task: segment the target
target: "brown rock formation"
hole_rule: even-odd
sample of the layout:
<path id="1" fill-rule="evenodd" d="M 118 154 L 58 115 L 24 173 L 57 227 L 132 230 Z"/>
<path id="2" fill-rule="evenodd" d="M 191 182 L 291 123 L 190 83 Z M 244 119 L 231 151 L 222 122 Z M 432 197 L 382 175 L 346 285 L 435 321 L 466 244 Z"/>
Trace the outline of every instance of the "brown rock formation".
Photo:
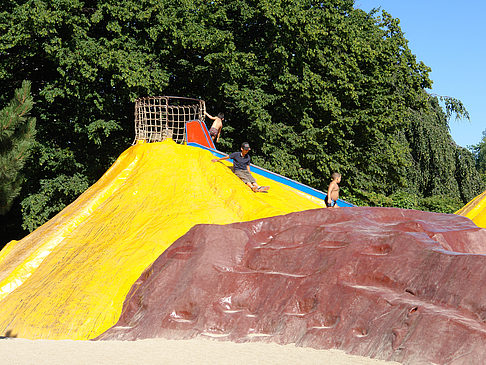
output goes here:
<path id="1" fill-rule="evenodd" d="M 354 354 L 413 364 L 429 363 L 446 364 L 483 364 L 486 359 L 486 285 L 486 230 L 478 228 L 469 219 L 459 216 L 389 208 L 342 208 L 312 210 L 249 222 L 226 225 L 197 225 L 164 252 L 133 286 L 125 302 L 122 315 L 118 323 L 98 339 L 187 338 L 205 336 L 234 341 L 265 341 L 324 349 L 335 348 Z"/>

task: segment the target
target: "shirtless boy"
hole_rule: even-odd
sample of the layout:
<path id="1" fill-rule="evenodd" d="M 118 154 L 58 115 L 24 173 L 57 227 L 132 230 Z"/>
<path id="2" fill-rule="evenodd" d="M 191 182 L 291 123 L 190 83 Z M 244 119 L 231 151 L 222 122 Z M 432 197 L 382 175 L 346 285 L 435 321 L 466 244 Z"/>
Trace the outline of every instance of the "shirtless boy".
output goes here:
<path id="1" fill-rule="evenodd" d="M 203 113 L 209 118 L 214 121 L 210 129 L 209 130 L 210 135 L 213 141 L 218 143 L 222 128 L 222 122 L 224 119 L 224 114 L 222 113 L 217 113 L 219 114 L 215 117 L 214 117 L 210 115 L 206 112 Z"/>
<path id="2" fill-rule="evenodd" d="M 325 199 L 325 201 L 326 207 L 331 208 L 331 207 L 336 208 L 338 208 L 337 201 L 339 197 L 339 185 L 338 185 L 341 181 L 341 174 L 334 172 L 331 177 L 332 177 L 332 180 L 329 185 L 327 195 Z"/>

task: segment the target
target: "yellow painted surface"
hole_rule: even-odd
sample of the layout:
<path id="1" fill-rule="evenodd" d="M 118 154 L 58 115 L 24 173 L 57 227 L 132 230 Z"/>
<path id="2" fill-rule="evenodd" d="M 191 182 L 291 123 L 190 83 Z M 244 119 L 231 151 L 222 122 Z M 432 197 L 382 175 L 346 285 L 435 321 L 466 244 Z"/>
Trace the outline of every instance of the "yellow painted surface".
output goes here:
<path id="1" fill-rule="evenodd" d="M 272 187 L 268 193 L 254 193 L 228 168 L 229 164 L 211 162 L 213 156 L 210 152 L 194 147 L 178 145 L 168 140 L 158 143 L 135 145 L 126 150 L 103 176 L 74 202 L 45 224 L 20 241 L 12 241 L 0 253 L 0 335 L 34 339 L 71 339 L 82 340 L 94 338 L 115 324 L 119 317 L 127 293 L 139 276 L 170 244 L 183 235 L 193 226 L 200 223 L 223 224 L 279 215 L 297 211 L 323 207 L 321 200 L 255 174 L 258 183 Z"/>
<path id="2" fill-rule="evenodd" d="M 454 214 L 465 216 L 469 218 L 479 227 L 486 228 L 486 191 L 476 197 Z"/>

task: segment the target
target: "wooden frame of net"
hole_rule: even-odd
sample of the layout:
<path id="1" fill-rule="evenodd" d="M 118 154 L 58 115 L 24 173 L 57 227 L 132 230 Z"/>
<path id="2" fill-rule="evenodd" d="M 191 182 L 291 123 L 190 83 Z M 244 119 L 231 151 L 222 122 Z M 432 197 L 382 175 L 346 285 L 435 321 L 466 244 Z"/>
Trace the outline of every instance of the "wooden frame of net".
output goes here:
<path id="1" fill-rule="evenodd" d="M 138 141 L 153 142 L 158 142 L 171 137 L 176 143 L 186 143 L 186 134 L 185 124 L 190 121 L 195 120 L 199 120 L 204 121 L 205 103 L 203 100 L 180 97 L 168 96 L 159 96 L 157 97 L 146 97 L 140 98 L 135 101 L 135 137 L 134 144 Z"/>

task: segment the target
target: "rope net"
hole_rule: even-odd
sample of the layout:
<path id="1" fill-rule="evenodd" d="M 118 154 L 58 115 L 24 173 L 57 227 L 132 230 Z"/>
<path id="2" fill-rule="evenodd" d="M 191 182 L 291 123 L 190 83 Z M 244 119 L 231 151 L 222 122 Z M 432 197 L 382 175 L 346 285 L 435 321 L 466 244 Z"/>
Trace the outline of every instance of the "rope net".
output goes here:
<path id="1" fill-rule="evenodd" d="M 171 138 L 177 143 L 186 143 L 185 124 L 193 120 L 204 120 L 205 104 L 203 100 L 179 97 L 167 96 L 159 96 L 157 97 L 146 97 L 137 99 L 135 103 L 135 136 L 134 145 L 137 141 L 154 142 L 159 142 L 167 138 Z"/>

